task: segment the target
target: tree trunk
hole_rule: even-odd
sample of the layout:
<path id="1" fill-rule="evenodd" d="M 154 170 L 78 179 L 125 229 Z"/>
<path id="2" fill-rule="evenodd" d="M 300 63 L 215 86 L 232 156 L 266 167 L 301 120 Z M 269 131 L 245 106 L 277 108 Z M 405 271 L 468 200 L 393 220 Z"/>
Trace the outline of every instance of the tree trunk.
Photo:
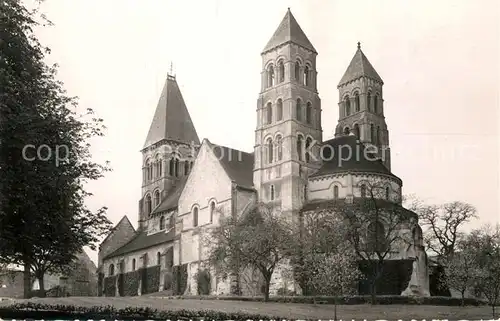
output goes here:
<path id="1" fill-rule="evenodd" d="M 461 293 L 461 306 L 464 307 L 465 305 L 465 290 L 462 290 Z"/>
<path id="2" fill-rule="evenodd" d="M 39 284 L 39 296 L 41 297 L 45 297 L 44 279 L 44 274 L 43 272 L 39 272 L 37 273 L 37 277 Z"/>
<path id="3" fill-rule="evenodd" d="M 23 274 L 24 278 L 24 291 L 23 296 L 25 299 L 29 299 L 31 295 L 31 281 L 30 266 L 29 262 L 26 261 L 28 260 L 25 260 L 24 265 L 24 270 Z"/>
<path id="4" fill-rule="evenodd" d="M 264 283 L 265 281 L 264 288 L 264 301 L 267 302 L 269 301 L 270 284 L 271 280 L 271 276 L 265 275 L 264 276 Z"/>
<path id="5" fill-rule="evenodd" d="M 496 315 L 495 310 L 495 304 L 492 304 L 492 315 L 493 317 L 491 318 L 495 319 L 496 316 L 495 313 Z"/>
<path id="6" fill-rule="evenodd" d="M 374 305 L 376 304 L 376 279 L 371 282 L 371 304 Z"/>
<path id="7" fill-rule="evenodd" d="M 338 297 L 335 297 L 334 300 L 334 320 L 337 321 L 337 309 L 338 301 L 337 303 Z"/>

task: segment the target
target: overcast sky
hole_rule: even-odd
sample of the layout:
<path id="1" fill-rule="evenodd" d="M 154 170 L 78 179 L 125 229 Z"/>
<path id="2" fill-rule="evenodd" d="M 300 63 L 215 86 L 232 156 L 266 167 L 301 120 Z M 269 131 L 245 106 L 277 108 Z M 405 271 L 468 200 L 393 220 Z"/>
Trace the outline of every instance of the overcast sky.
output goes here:
<path id="1" fill-rule="evenodd" d="M 110 160 L 113 172 L 88 187 L 95 195 L 88 203 L 93 208 L 108 206 L 108 218 L 116 224 L 125 214 L 136 227 L 141 185 L 141 150 L 163 85 L 172 60 L 179 85 L 200 139 L 206 138 L 215 143 L 251 152 L 254 144 L 255 113 L 260 84 L 261 52 L 289 8 L 318 52 L 318 89 L 322 102 L 324 139 L 332 138 L 338 116 L 338 98 L 337 85 L 355 52 L 357 42 L 384 81 L 385 115 L 389 130 L 392 153 L 392 172 L 403 179 L 403 194 L 415 194 L 431 204 L 459 200 L 477 206 L 481 222 L 499 221 L 498 90 L 499 86 L 499 19 L 498 0 L 387 1 L 319 0 L 296 1 L 262 0 L 243 1 L 227 0 L 172 1 L 160 0 L 46 0 L 41 9 L 56 26 L 37 31 L 40 40 L 53 50 L 47 61 L 60 64 L 59 77 L 65 84 L 69 94 L 79 96 L 81 108 L 92 107 L 108 127 L 106 137 L 94 141 L 93 154 L 96 161 Z M 98 254 L 92 253 L 91 258 L 96 260 Z"/>

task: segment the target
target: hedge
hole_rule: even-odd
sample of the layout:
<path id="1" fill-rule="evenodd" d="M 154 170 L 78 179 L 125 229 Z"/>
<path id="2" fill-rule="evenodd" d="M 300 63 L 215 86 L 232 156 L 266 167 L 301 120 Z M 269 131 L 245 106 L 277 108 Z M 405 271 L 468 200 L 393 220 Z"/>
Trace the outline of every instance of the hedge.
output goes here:
<path id="1" fill-rule="evenodd" d="M 155 319 L 170 320 L 194 320 L 198 319 L 211 320 L 282 320 L 285 318 L 259 315 L 258 314 L 230 313 L 209 310 L 201 311 L 182 310 L 170 311 L 164 311 L 148 308 L 141 308 L 131 307 L 123 309 L 116 309 L 111 306 L 81 307 L 66 305 L 54 305 L 34 303 L 27 302 L 0 308 L 0 314 L 2 318 L 15 319 L 78 319 L 92 319 L 97 320 L 108 319 L 122 319 L 147 320 Z"/>
<path id="2" fill-rule="evenodd" d="M 336 299 L 339 304 L 348 305 L 371 304 L 371 296 L 367 295 L 361 296 L 346 296 L 337 298 L 333 296 L 274 296 L 270 297 L 268 302 L 280 303 L 323 304 L 334 304 Z M 461 298 L 453 297 L 411 297 L 396 295 L 382 295 L 376 297 L 377 304 L 384 305 L 398 304 L 401 305 L 423 305 L 446 306 L 461 306 L 462 302 Z M 264 302 L 264 297 L 227 296 L 201 295 L 199 296 L 164 296 L 161 298 L 176 299 L 214 300 L 252 301 L 257 302 Z M 469 306 L 476 306 L 487 305 L 487 302 L 473 298 L 465 298 L 464 303 Z"/>

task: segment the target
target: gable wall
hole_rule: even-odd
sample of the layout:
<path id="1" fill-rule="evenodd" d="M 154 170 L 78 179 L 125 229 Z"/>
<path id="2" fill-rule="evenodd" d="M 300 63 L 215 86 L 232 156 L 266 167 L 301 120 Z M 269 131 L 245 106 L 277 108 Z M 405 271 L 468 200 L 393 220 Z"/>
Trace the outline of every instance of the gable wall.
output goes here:
<path id="1" fill-rule="evenodd" d="M 134 236 L 135 232 L 133 227 L 127 219 L 123 219 L 118 226 L 116 226 L 115 230 L 111 232 L 110 236 L 100 245 L 98 256 L 98 266 L 101 266 L 103 263 L 103 257 L 111 253 L 127 243 Z"/>

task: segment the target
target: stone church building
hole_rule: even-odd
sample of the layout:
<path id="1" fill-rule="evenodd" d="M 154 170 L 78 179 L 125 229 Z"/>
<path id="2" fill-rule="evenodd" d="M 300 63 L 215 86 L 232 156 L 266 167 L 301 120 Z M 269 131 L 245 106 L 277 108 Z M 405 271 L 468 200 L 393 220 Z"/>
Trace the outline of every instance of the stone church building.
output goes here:
<path id="1" fill-rule="evenodd" d="M 289 10 L 262 52 L 261 89 L 258 98 L 254 151 L 249 153 L 222 146 L 205 139 L 200 141 L 174 75 L 168 75 L 155 112 L 143 149 L 143 177 L 138 212 L 138 229 L 134 228 L 125 216 L 101 244 L 99 254 L 99 295 L 112 296 L 129 296 L 169 290 L 173 294 L 198 294 L 196 275 L 206 257 L 206 246 L 201 237 L 204 231 L 216 225 L 220 212 L 239 215 L 257 202 L 269 203 L 278 208 L 285 215 L 298 215 L 302 212 L 313 211 L 325 204 L 337 200 L 351 202 L 366 196 L 368 182 L 376 182 L 382 189 L 381 202 L 401 204 L 402 180 L 391 172 L 389 133 L 385 118 L 382 80 L 361 49 L 359 44 L 352 60 L 338 85 L 339 97 L 339 119 L 334 138 L 323 139 L 320 98 L 317 88 L 317 52 Z M 419 226 L 415 214 L 411 212 L 413 218 L 405 228 L 413 236 L 411 245 L 391 250 L 391 260 L 406 263 L 409 273 L 396 283 L 405 285 L 390 291 L 405 294 L 429 295 L 428 269 Z M 325 145 L 335 152 L 343 146 L 364 151 L 372 147 L 376 152 L 345 158 L 341 154 L 326 158 Z M 230 294 L 230 282 L 211 275 L 209 294 Z M 286 281 L 277 272 L 271 290 L 272 294 L 287 286 Z"/>

